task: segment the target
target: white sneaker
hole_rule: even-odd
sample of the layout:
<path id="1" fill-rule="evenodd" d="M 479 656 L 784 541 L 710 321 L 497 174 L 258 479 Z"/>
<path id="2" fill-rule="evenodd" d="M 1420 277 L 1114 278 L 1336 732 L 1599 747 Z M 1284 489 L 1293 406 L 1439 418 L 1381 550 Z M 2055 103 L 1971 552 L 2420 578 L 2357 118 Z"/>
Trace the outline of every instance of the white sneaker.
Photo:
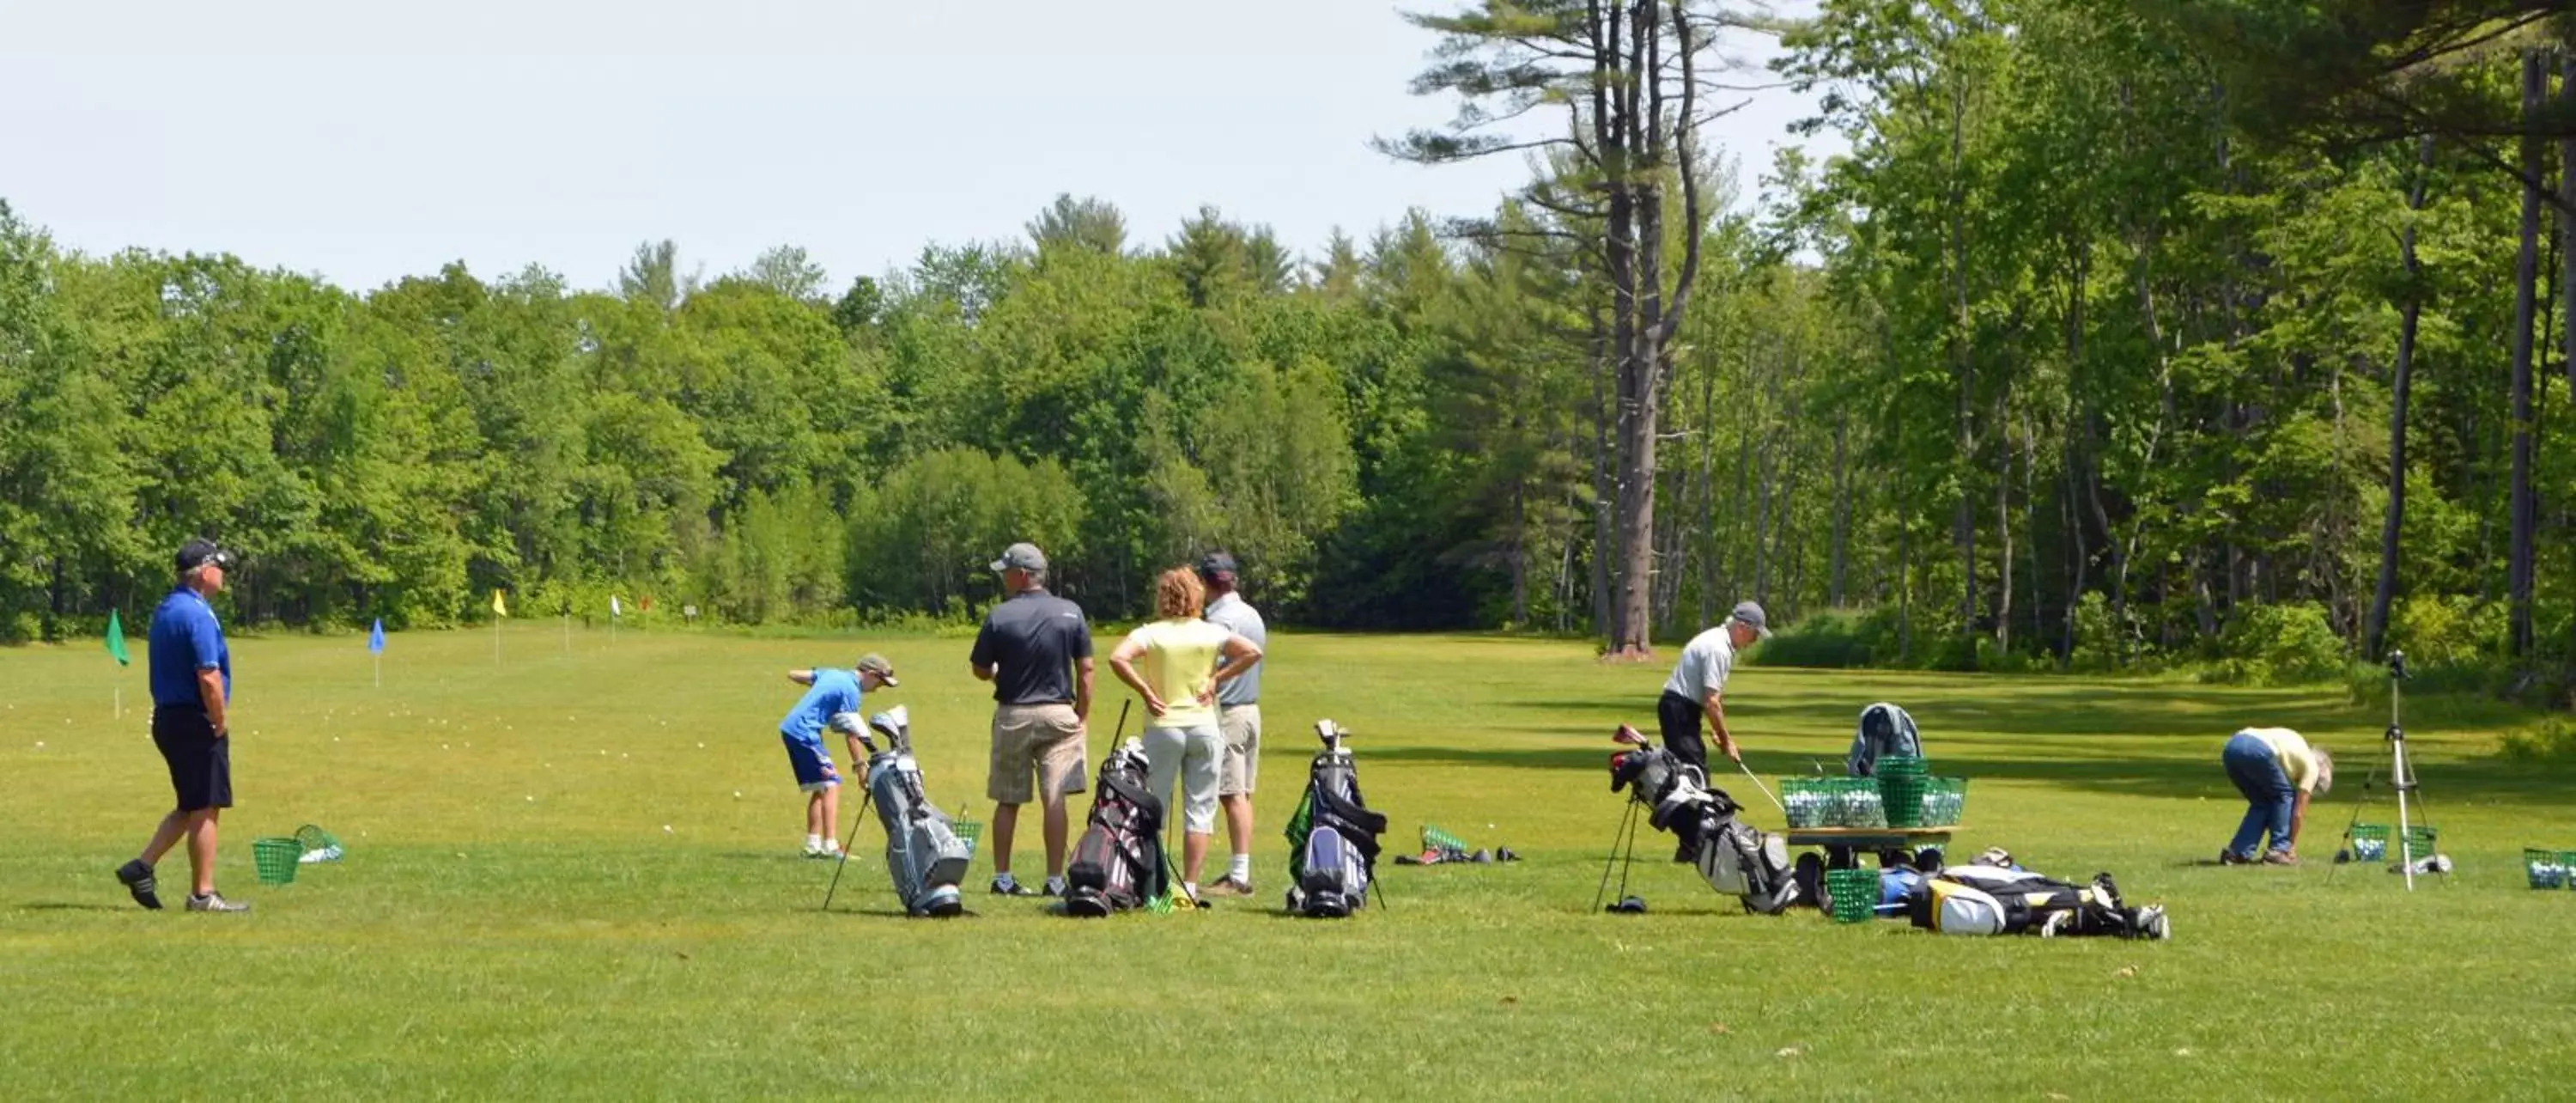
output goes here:
<path id="1" fill-rule="evenodd" d="M 837 844 L 827 843 L 819 845 L 807 845 L 803 851 L 803 856 L 810 859 L 835 859 L 841 856 L 841 851 Z"/>

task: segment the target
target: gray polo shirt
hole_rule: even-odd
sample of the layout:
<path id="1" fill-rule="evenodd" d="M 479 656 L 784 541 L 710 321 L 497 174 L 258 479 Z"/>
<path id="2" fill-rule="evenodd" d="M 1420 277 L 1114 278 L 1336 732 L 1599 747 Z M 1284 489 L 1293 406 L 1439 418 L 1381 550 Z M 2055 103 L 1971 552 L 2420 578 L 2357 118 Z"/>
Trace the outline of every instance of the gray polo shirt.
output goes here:
<path id="1" fill-rule="evenodd" d="M 1222 626 L 1266 650 L 1266 627 L 1257 610 L 1235 593 L 1227 593 L 1208 606 L 1203 615 L 1205 620 Z M 1220 708 L 1257 704 L 1262 663 L 1258 661 L 1240 677 L 1220 686 L 1217 700 Z"/>
<path id="2" fill-rule="evenodd" d="M 1664 687 L 1666 692 L 1674 693 L 1700 704 L 1708 694 L 1722 692 L 1735 658 L 1735 650 L 1727 624 L 1722 623 L 1693 638 L 1685 647 L 1673 673 Z"/>

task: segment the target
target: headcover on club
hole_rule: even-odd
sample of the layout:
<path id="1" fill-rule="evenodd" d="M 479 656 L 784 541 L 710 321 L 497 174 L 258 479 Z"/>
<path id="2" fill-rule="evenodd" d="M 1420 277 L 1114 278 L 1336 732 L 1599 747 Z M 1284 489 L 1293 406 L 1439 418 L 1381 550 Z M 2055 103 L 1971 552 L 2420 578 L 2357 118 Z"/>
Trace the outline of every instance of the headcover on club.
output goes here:
<path id="1" fill-rule="evenodd" d="M 878 713 L 869 719 L 870 726 L 886 736 L 897 750 L 909 750 L 909 724 L 907 707 L 899 705 L 889 710 Z"/>
<path id="2" fill-rule="evenodd" d="M 834 731 L 856 740 L 872 754 L 879 749 L 871 737 L 865 722 L 857 712 L 837 712 L 829 718 L 828 727 Z"/>
<path id="3" fill-rule="evenodd" d="M 1624 914 L 1644 914 L 1647 910 L 1646 902 L 1639 896 L 1629 895 L 1608 906 L 1605 910 L 1611 913 Z"/>

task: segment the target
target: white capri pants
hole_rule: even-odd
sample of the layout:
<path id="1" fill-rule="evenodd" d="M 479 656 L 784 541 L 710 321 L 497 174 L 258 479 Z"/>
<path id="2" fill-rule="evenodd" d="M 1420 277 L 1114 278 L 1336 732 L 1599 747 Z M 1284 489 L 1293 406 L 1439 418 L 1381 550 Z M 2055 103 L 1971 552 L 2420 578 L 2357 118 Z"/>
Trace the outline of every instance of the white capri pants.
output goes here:
<path id="1" fill-rule="evenodd" d="M 1181 781 L 1183 830 L 1196 833 L 1212 834 L 1218 798 L 1219 768 L 1225 744 L 1218 724 L 1212 723 L 1181 727 L 1145 727 L 1141 740 L 1149 762 L 1148 788 L 1164 799 L 1167 819 L 1173 806 L 1173 781 Z"/>

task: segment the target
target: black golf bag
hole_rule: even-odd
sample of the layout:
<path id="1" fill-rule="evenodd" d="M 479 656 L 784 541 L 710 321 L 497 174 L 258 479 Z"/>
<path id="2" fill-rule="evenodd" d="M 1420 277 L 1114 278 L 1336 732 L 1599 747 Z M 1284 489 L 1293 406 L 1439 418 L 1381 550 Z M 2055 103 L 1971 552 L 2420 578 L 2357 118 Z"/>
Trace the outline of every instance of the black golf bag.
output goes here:
<path id="1" fill-rule="evenodd" d="M 1064 909 L 1068 916 L 1101 917 L 1140 906 L 1169 892 L 1167 863 L 1161 837 L 1164 815 L 1163 801 L 1148 788 L 1149 766 L 1140 741 L 1131 738 L 1104 758 L 1099 768 L 1086 830 L 1076 843 L 1069 858 Z"/>
<path id="2" fill-rule="evenodd" d="M 1866 707 L 1861 713 L 1853 742 L 1847 756 L 1847 773 L 1854 777 L 1874 777 L 1877 759 L 1888 756 L 1920 757 L 1922 753 L 1918 728 L 1906 710 L 1894 704 L 1879 702 Z"/>
<path id="3" fill-rule="evenodd" d="M 888 837 L 886 860 L 900 899 L 912 915 L 954 916 L 963 909 L 958 883 L 964 877 L 972 851 L 954 832 L 949 817 L 927 799 L 920 770 L 910 750 L 907 711 L 901 707 L 871 717 L 869 724 L 890 739 L 891 750 L 872 751 L 866 766 L 869 795 Z"/>
<path id="4" fill-rule="evenodd" d="M 1357 784 L 1354 760 L 1341 741 L 1349 734 L 1332 720 L 1321 720 L 1316 729 L 1326 748 L 1311 761 L 1309 785 L 1284 833 L 1290 845 L 1287 910 L 1311 917 L 1341 918 L 1365 906 L 1387 821 L 1385 816 L 1367 808 Z"/>
<path id="5" fill-rule="evenodd" d="M 1693 864 L 1716 892 L 1739 897 L 1748 911 L 1775 915 L 1798 902 L 1802 893 L 1791 870 L 1785 840 L 1737 820 L 1738 804 L 1725 792 L 1707 787 L 1704 773 L 1660 747 L 1638 745 L 1611 758 L 1612 790 L 1627 789 L 1635 801 L 1651 809 L 1649 824 L 1674 835 L 1697 856 Z"/>
<path id="6" fill-rule="evenodd" d="M 2110 874 L 2098 872 L 2088 884 L 2076 885 L 2017 868 L 1978 864 L 1948 868 L 1924 878 L 1906 899 L 1911 925 L 1944 934 L 1987 936 L 2032 933 L 2047 937 L 2170 938 L 2163 906 L 2125 907 Z"/>

